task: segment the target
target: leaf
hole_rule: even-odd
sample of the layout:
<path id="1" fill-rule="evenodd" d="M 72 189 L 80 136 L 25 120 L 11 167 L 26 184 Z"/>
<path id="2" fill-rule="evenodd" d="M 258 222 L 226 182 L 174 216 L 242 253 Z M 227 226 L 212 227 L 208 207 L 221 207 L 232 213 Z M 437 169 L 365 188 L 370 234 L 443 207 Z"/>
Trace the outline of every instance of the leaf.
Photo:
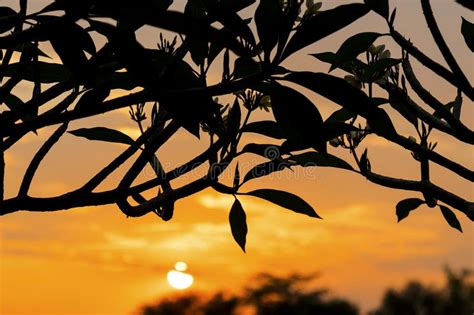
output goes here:
<path id="1" fill-rule="evenodd" d="M 409 122 L 416 128 L 418 124 L 418 119 L 415 113 L 410 109 L 410 105 L 408 103 L 407 96 L 402 93 L 400 89 L 394 89 L 389 91 L 389 101 L 391 106 L 398 112 Z"/>
<path id="2" fill-rule="evenodd" d="M 456 2 L 465 7 L 473 11 L 474 11 L 474 2 L 473 4 L 472 0 L 456 0 Z"/>
<path id="3" fill-rule="evenodd" d="M 342 108 L 332 113 L 334 114 L 332 114 L 325 122 L 325 123 L 330 122 L 344 122 L 353 118 L 353 117 L 357 115 L 355 114 L 351 111 L 345 108 Z"/>
<path id="4" fill-rule="evenodd" d="M 306 167 L 312 166 L 327 167 L 333 167 L 352 171 L 353 170 L 352 166 L 345 161 L 335 156 L 329 154 L 325 155 L 315 152 L 308 152 L 296 155 L 289 158 L 290 161 L 295 161 L 299 166 Z"/>
<path id="5" fill-rule="evenodd" d="M 101 105 L 104 100 L 109 96 L 110 92 L 111 91 L 105 88 L 96 88 L 90 90 L 83 94 L 83 95 L 79 100 L 75 107 L 75 111 L 81 111 L 86 112 L 91 110 Z"/>
<path id="6" fill-rule="evenodd" d="M 357 34 L 345 40 L 336 53 L 334 62 L 332 64 L 330 70 L 331 71 L 339 67 L 340 65 L 353 60 L 357 58 L 358 55 L 366 51 L 381 34 L 372 32 L 366 32 Z"/>
<path id="7" fill-rule="evenodd" d="M 16 11 L 9 7 L 0 7 L 0 34 L 8 31 L 14 27 L 19 17 L 19 16 Z"/>
<path id="8" fill-rule="evenodd" d="M 460 223 L 453 211 L 447 207 L 442 205 L 439 205 L 441 211 L 443 216 L 449 225 L 454 228 L 458 230 L 462 233 L 462 228 Z"/>
<path id="9" fill-rule="evenodd" d="M 272 121 L 257 121 L 259 122 L 254 122 L 246 125 L 242 128 L 242 132 L 255 133 L 263 135 L 269 137 L 277 139 L 283 139 L 284 135 L 282 131 L 276 122 Z"/>
<path id="10" fill-rule="evenodd" d="M 326 121 L 323 125 L 323 130 L 322 130 L 324 137 L 325 141 L 329 141 L 342 135 L 347 134 L 353 131 L 357 131 L 360 130 L 352 125 L 340 122 L 328 122 Z"/>
<path id="11" fill-rule="evenodd" d="M 463 18 L 462 17 L 462 21 L 461 32 L 467 45 L 471 51 L 472 52 L 474 52 L 474 24 L 470 23 L 470 22 Z"/>
<path id="12" fill-rule="evenodd" d="M 133 139 L 127 135 L 117 130 L 107 128 L 103 127 L 96 127 L 92 128 L 83 128 L 68 132 L 76 136 L 85 138 L 89 140 L 102 141 L 109 142 L 126 144 L 130 145 L 134 143 Z"/>
<path id="13" fill-rule="evenodd" d="M 276 45 L 278 41 L 279 34 L 282 27 L 284 18 L 283 13 L 283 9 L 281 6 L 281 2 L 272 0 L 260 0 L 260 3 L 255 12 L 255 21 L 260 42 L 263 48 L 264 53 L 267 60 L 269 60 L 271 51 Z"/>
<path id="14" fill-rule="evenodd" d="M 270 161 L 262 163 L 256 166 L 249 171 L 248 171 L 243 180 L 242 184 L 254 179 L 260 178 L 282 170 L 286 168 L 291 168 L 289 167 L 295 164 L 287 160 L 279 158 L 277 158 Z"/>
<path id="15" fill-rule="evenodd" d="M 338 66 L 341 69 L 353 75 L 354 69 L 358 72 L 362 72 L 363 73 L 367 67 L 367 65 L 361 61 L 357 59 L 353 59 L 353 60 L 346 62 L 343 63 Z M 310 55 L 321 61 L 332 65 L 336 60 L 336 53 L 330 52 L 325 52 L 321 53 L 312 54 Z"/>
<path id="16" fill-rule="evenodd" d="M 278 146 L 270 144 L 264 144 L 250 143 L 246 145 L 245 146 L 241 152 L 244 153 L 252 153 L 272 160 L 277 158 L 280 157 L 280 150 Z"/>
<path id="17" fill-rule="evenodd" d="M 386 19 L 388 19 L 389 15 L 389 5 L 388 0 L 364 0 L 364 3 L 372 10 Z"/>
<path id="18" fill-rule="evenodd" d="M 240 174 L 238 162 L 235 169 L 233 185 L 233 188 L 237 190 L 240 185 Z"/>
<path id="19" fill-rule="evenodd" d="M 54 83 L 59 82 L 66 81 L 71 77 L 71 73 L 64 65 L 60 64 L 52 63 L 48 63 L 39 61 L 34 66 L 30 63 L 26 65 L 20 65 L 20 63 L 14 63 L 7 66 L 4 73 L 5 77 L 10 77 L 15 76 L 24 80 L 34 82 L 39 78 L 40 83 Z M 38 72 L 36 77 L 35 70 L 39 71 Z"/>
<path id="20" fill-rule="evenodd" d="M 399 222 L 408 217 L 409 213 L 417 208 L 421 205 L 425 203 L 423 200 L 416 198 L 409 198 L 399 202 L 396 206 L 396 214 Z"/>
<path id="21" fill-rule="evenodd" d="M 323 153 L 326 153 L 326 144 L 322 132 L 322 128 L 323 120 L 318 110 L 309 99 L 300 93 L 292 89 L 273 82 L 271 90 L 271 94 L 272 110 L 276 121 L 288 140 L 290 140 L 296 144 L 300 144 L 307 147 L 311 147 Z"/>
<path id="22" fill-rule="evenodd" d="M 229 221 L 231 229 L 232 234 L 234 239 L 241 248 L 245 253 L 246 238 L 248 230 L 246 219 L 246 215 L 244 210 L 239 200 L 235 199 L 229 214 Z"/>
<path id="23" fill-rule="evenodd" d="M 49 36 L 50 42 L 54 49 L 56 51 L 64 65 L 70 69 L 75 74 L 79 75 L 84 75 L 87 59 L 83 51 L 85 51 L 92 55 L 96 53 L 95 45 L 89 33 L 84 29 L 78 25 L 72 22 L 65 21 L 58 24 L 54 31 Z"/>
<path id="24" fill-rule="evenodd" d="M 343 79 L 323 73 L 301 72 L 293 72 L 283 77 L 283 79 L 296 83 L 311 90 L 349 110 L 366 118 L 368 121 L 372 130 L 378 134 L 384 136 L 389 136 L 394 135 L 396 131 L 387 113 L 373 104 L 370 99 L 365 93 L 351 85 Z"/>
<path id="25" fill-rule="evenodd" d="M 311 217 L 322 219 L 309 204 L 305 201 L 299 197 L 288 192 L 270 189 L 261 189 L 246 193 L 246 194 L 264 199 L 284 208 L 291 210 L 295 212 L 307 215 Z"/>
<path id="26" fill-rule="evenodd" d="M 321 39 L 342 29 L 369 12 L 368 8 L 363 4 L 349 4 L 347 5 L 342 5 L 330 10 L 324 11 L 308 19 L 297 31 L 289 41 L 282 55 L 282 61 L 289 56 L 303 48 L 320 40 Z"/>
<path id="27" fill-rule="evenodd" d="M 389 115 L 381 108 L 376 108 L 368 114 L 366 118 L 367 123 L 372 131 L 373 131 L 378 135 L 383 137 L 387 139 L 392 139 L 398 135 Z"/>
<path id="28" fill-rule="evenodd" d="M 249 57 L 243 57 L 236 59 L 234 65 L 234 70 L 233 74 L 235 79 L 237 78 L 241 78 L 254 74 L 259 73 L 261 70 L 261 65 L 251 58 Z"/>
<path id="29" fill-rule="evenodd" d="M 284 79 L 293 82 L 309 89 L 323 96 L 349 110 L 355 113 L 361 113 L 366 114 L 374 107 L 365 93 L 355 88 L 343 79 L 323 73 L 303 72 L 292 72 L 284 77 Z"/>

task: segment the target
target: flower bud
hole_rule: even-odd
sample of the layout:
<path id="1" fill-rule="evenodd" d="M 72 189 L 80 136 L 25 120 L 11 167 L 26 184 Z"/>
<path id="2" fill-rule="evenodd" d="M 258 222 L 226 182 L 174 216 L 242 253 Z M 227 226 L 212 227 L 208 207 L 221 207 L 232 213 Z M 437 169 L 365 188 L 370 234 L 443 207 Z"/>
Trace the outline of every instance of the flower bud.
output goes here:
<path id="1" fill-rule="evenodd" d="M 340 142 L 338 138 L 335 138 L 331 140 L 330 139 L 329 144 L 334 147 L 338 147 L 340 144 Z"/>
<path id="2" fill-rule="evenodd" d="M 346 75 L 344 78 L 347 82 L 353 86 L 358 89 L 360 89 L 362 88 L 362 84 L 360 80 L 356 76 L 352 75 Z"/>
<path id="3" fill-rule="evenodd" d="M 386 50 L 384 51 L 380 54 L 379 59 L 387 59 L 391 57 L 391 54 L 389 50 Z"/>

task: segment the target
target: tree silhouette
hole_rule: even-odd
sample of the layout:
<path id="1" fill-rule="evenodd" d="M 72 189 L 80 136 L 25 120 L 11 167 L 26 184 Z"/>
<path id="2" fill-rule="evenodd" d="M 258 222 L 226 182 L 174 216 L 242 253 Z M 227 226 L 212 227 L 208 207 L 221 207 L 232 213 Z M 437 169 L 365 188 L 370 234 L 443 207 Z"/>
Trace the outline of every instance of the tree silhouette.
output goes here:
<path id="1" fill-rule="evenodd" d="M 211 315 L 215 314 L 228 315 L 234 315 L 241 314 L 244 307 L 246 313 L 258 315 L 289 315 L 293 314 L 306 315 L 322 314 L 327 315 L 358 315 L 358 308 L 349 302 L 342 299 L 330 299 L 325 297 L 328 291 L 309 288 L 310 282 L 314 279 L 314 275 L 305 275 L 295 274 L 285 277 L 279 277 L 268 274 L 260 274 L 255 277 L 254 285 L 246 289 L 244 294 L 236 296 L 227 296 L 222 293 L 216 293 L 207 300 L 194 294 L 189 294 L 172 298 L 166 298 L 153 305 L 146 305 L 141 309 L 140 314 L 147 315 L 155 315 L 168 314 L 185 315 L 189 314 L 198 315 Z"/>
<path id="2" fill-rule="evenodd" d="M 0 179 L 0 214 L 4 215 L 22 210 L 41 212 L 115 203 L 128 218 L 154 213 L 166 221 L 172 218 L 175 202 L 208 188 L 237 197 L 229 215 L 232 234 L 244 251 L 247 229 L 245 212 L 237 196 L 246 195 L 261 198 L 296 212 L 319 218 L 313 208 L 300 198 L 288 192 L 271 189 L 246 190 L 242 187 L 247 182 L 287 168 L 300 167 L 334 167 L 359 174 L 377 185 L 421 193 L 423 197 L 403 200 L 396 207 L 397 219 L 402 220 L 413 210 L 424 204 L 431 208 L 438 207 L 450 226 L 461 230 L 461 226 L 450 206 L 473 220 L 474 206 L 472 202 L 432 182 L 430 178 L 430 165 L 436 164 L 462 179 L 473 181 L 473 170 L 436 152 L 436 144 L 429 141 L 433 130 L 467 145 L 474 144 L 473 131 L 461 120 L 462 98 L 474 99 L 474 90 L 442 36 L 428 0 L 420 1 L 428 27 L 449 68 L 429 57 L 396 30 L 396 9 L 389 10 L 388 0 L 369 0 L 325 10 L 320 3 L 298 0 L 273 1 L 269 0 L 188 0 L 183 13 L 170 9 L 172 0 L 144 1 L 56 0 L 37 12 L 28 12 L 28 0 L 20 0 L 18 12 L 9 7 L 0 7 L 0 77 L 2 84 L 0 91 Z M 128 108 L 142 135 L 135 139 L 118 131 L 100 126 L 68 131 L 73 135 L 96 141 L 116 142 L 124 145 L 124 151 L 79 188 L 52 197 L 30 196 L 30 187 L 42 160 L 67 131 L 70 122 Z M 335 53 L 330 52 L 314 54 L 315 59 L 350 73 L 343 79 L 326 73 L 299 72 L 283 67 L 282 63 L 306 47 L 346 27 L 373 10 L 387 22 L 391 39 L 402 49 L 402 55 L 395 59 L 383 46 L 373 46 L 374 42 L 387 34 L 366 32 L 348 38 Z M 360 150 L 368 134 L 383 138 L 412 154 L 421 174 L 418 180 L 389 177 L 372 171 L 368 150 Z M 5 152 L 30 132 L 40 132 L 51 125 L 59 127 L 32 158 L 15 196 L 4 197 Z M 207 150 L 173 170 L 165 169 L 157 151 L 174 136 L 180 127 L 210 143 Z M 449 104 L 443 104 L 418 81 L 411 65 L 415 60 L 458 91 Z M 232 186 L 223 184 L 219 176 L 244 154 L 258 154 L 268 161 L 244 172 L 237 165 Z M 341 106 L 325 121 L 315 104 L 297 90 L 286 86 L 288 82 L 307 88 Z M 144 48 L 134 33 L 144 25 L 154 27 L 158 48 Z M 121 179 L 110 190 L 98 190 L 99 186 L 134 155 L 138 154 Z M 395 126 L 402 121 L 393 119 L 384 108 L 384 103 L 395 109 L 412 128 L 412 134 L 399 134 Z M 180 187 L 171 182 L 203 165 L 208 167 L 205 177 L 196 176 Z M 474 51 L 474 25 L 463 18 L 461 32 L 469 48 Z M 353 165 L 328 153 L 327 142 L 348 151 L 353 159 Z M 274 140 L 241 146 L 242 139 L 252 132 Z M 207 74 L 222 66 L 222 81 L 213 85 L 208 84 Z M 263 121 L 255 120 L 255 111 L 271 109 L 275 120 Z M 145 167 L 151 167 L 157 176 L 142 183 L 136 179 Z M 225 95 L 233 98 L 232 106 L 225 106 L 215 97 Z M 252 21 L 242 17 L 244 8 L 254 8 Z M 112 97 L 111 91 L 130 91 L 126 96 Z M 20 87 L 23 93 L 28 89 L 31 97 L 26 100 L 19 97 Z M 416 94 L 424 104 L 418 104 L 410 94 Z M 148 199 L 143 194 L 150 190 L 155 196 Z M 162 35 L 164 30 L 174 33 L 176 37 Z M 458 1 L 469 9 L 473 7 L 466 1 Z M 105 38 L 105 44 L 100 45 L 97 36 Z M 48 54 L 59 56 L 59 61 L 49 58 Z"/>
<path id="3" fill-rule="evenodd" d="M 464 270 L 458 272 L 454 272 L 446 267 L 446 282 L 445 287 L 440 290 L 426 286 L 418 282 L 409 282 L 402 290 L 398 291 L 391 289 L 387 290 L 383 298 L 381 305 L 372 315 L 393 315 L 397 314 L 416 315 L 430 314 L 431 315 L 442 315 L 449 314 L 470 315 L 474 310 L 474 283 L 469 281 L 470 271 Z"/>

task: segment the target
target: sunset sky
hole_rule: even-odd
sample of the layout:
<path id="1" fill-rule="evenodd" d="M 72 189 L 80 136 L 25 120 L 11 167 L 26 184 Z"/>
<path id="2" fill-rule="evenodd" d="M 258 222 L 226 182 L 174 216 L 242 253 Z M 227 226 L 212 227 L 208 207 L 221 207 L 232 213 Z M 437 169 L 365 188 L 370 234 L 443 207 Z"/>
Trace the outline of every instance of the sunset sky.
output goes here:
<path id="1" fill-rule="evenodd" d="M 319 285 L 330 289 L 332 294 L 346 298 L 361 306 L 363 311 L 375 308 L 385 289 L 391 286 L 398 287 L 411 278 L 441 286 L 443 266 L 474 268 L 474 231 L 472 223 L 461 213 L 457 214 L 464 230 L 463 234 L 449 227 L 437 209 L 422 207 L 401 223 L 397 224 L 394 205 L 401 199 L 420 196 L 415 193 L 394 191 L 374 185 L 355 174 L 333 169 L 307 168 L 278 174 L 246 184 L 241 191 L 249 191 L 255 188 L 272 188 L 295 193 L 310 203 L 324 220 L 318 220 L 294 213 L 252 197 L 241 197 L 248 221 L 247 254 L 243 253 L 232 237 L 227 217 L 234 198 L 209 189 L 178 202 L 173 220 L 166 222 L 152 214 L 139 218 L 127 219 L 116 206 L 89 207 L 53 213 L 34 213 L 20 212 L 0 217 L 0 313 L 37 315 L 62 314 L 130 314 L 143 304 L 175 291 L 166 283 L 166 274 L 177 261 L 185 261 L 196 281 L 191 289 L 208 292 L 215 290 L 234 291 L 249 283 L 249 279 L 259 271 L 282 275 L 294 272 L 307 273 L 320 272 Z M 52 196 L 77 188 L 125 149 L 123 145 L 94 142 L 66 134 L 45 159 L 32 185 L 31 196 Z M 335 51 L 348 36 L 364 31 L 387 32 L 386 24 L 379 16 L 371 13 L 349 27 L 289 58 L 285 66 L 294 70 L 328 71 L 329 65 L 317 62 L 309 53 Z M 473 14 L 450 0 L 432 1 L 434 11 L 444 35 L 470 80 L 474 81 L 473 55 L 465 45 L 460 33 L 461 15 L 473 22 Z M 430 56 L 444 64 L 426 27 L 418 0 L 390 0 L 391 8 L 397 7 L 396 28 Z M 418 168 L 410 154 L 374 137 L 369 137 L 362 145 L 369 148 L 373 168 L 387 175 L 418 179 Z M 36 151 L 56 128 L 44 128 L 37 136 L 31 133 L 7 152 L 6 197 L 16 195 L 25 169 Z M 158 152 L 166 170 L 172 169 L 205 149 L 208 143 L 204 136 L 201 142 L 185 131 L 181 131 Z M 113 127 L 136 137 L 139 133 L 129 118 L 128 109 L 93 118 L 70 123 L 69 130 L 97 126 Z M 474 165 L 472 146 L 466 146 L 445 135 L 433 134 L 439 142 L 437 151 L 472 169 Z M 470 200 L 474 199 L 473 185 L 434 166 L 433 181 Z M 456 91 L 416 64 L 415 71 L 423 83 L 445 104 L 455 98 Z M 322 98 L 302 89 L 318 106 L 325 118 L 337 107 Z M 464 97 L 463 119 L 470 128 L 474 127 L 474 104 Z M 138 36 L 144 45 L 154 47 L 157 36 L 153 29 L 143 28 Z M 415 135 L 413 130 L 396 119 L 397 129 L 403 135 Z M 263 160 L 252 157 L 241 160 L 240 166 L 247 169 Z M 386 36 L 375 43 L 387 45 L 395 56 L 401 54 Z M 323 10 L 351 1 L 323 1 Z M 352 162 L 347 152 L 330 148 L 331 153 Z M 29 1 L 33 12 L 50 1 Z M 124 172 L 122 168 L 107 184 L 112 187 Z M 265 138 L 249 136 L 243 142 L 264 142 Z M 141 176 L 141 180 L 152 178 L 152 169 L 146 169 Z M 17 1 L 1 0 L 0 5 L 16 7 Z M 220 75 L 217 68 L 209 80 L 217 82 Z M 174 5 L 178 10 L 184 6 L 184 1 L 178 0 Z M 257 118 L 271 119 L 271 114 L 260 113 Z M 246 10 L 242 15 L 249 18 L 252 10 Z"/>

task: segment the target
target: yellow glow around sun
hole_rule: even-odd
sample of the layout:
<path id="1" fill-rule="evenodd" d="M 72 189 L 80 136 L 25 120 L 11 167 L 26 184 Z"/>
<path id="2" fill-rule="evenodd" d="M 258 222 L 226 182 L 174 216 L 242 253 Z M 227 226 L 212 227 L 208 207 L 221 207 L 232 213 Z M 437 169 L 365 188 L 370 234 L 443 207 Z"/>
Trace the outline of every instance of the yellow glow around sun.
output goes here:
<path id="1" fill-rule="evenodd" d="M 194 280 L 193 276 L 184 272 L 187 268 L 187 264 L 183 262 L 177 262 L 175 265 L 175 270 L 172 270 L 167 273 L 167 279 L 169 284 L 174 288 L 180 290 L 186 289 L 188 288 L 193 284 Z"/>

